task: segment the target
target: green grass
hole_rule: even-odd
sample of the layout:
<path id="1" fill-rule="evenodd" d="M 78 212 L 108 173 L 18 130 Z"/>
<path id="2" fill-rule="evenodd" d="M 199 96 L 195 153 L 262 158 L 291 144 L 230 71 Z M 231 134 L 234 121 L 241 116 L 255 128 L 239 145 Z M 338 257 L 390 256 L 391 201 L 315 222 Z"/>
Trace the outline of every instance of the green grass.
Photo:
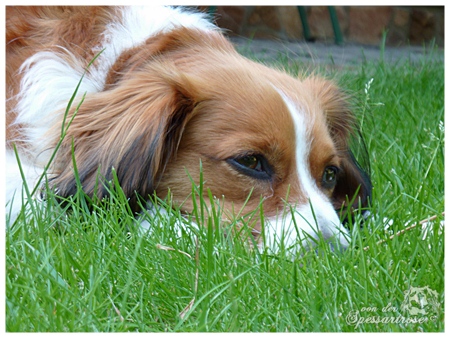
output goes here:
<path id="1" fill-rule="evenodd" d="M 291 331 L 444 331 L 444 235 L 440 223 L 444 209 L 444 65 L 429 58 L 413 65 L 406 60 L 393 65 L 380 61 L 338 71 L 323 69 L 319 71 L 336 79 L 342 87 L 354 93 L 356 110 L 369 151 L 373 184 L 373 218 L 366 222 L 361 230 L 354 230 L 351 248 L 341 253 L 332 252 L 327 245 L 319 244 L 319 249 L 290 256 L 282 250 L 277 254 L 252 250 L 240 239 L 224 235 L 229 229 L 213 230 L 220 210 L 213 211 L 206 227 L 198 230 L 188 225 L 179 235 L 175 224 L 184 221 L 177 210 L 167 216 L 146 216 L 154 225 L 151 233 L 142 235 L 120 191 L 88 211 L 82 192 L 67 202 L 72 212 L 66 213 L 49 198 L 43 206 L 35 205 L 34 211 L 22 214 L 17 223 L 6 231 L 6 331 L 13 331 L 237 331 L 280 332 Z M 412 315 L 403 309 L 404 293 L 411 287 L 427 287 L 437 292 L 437 306 L 425 308 L 426 314 Z M 431 221 L 426 236 L 420 226 L 392 238 L 388 238 L 406 226 L 438 214 L 436 221 Z M 304 65 L 284 63 L 293 71 Z"/>

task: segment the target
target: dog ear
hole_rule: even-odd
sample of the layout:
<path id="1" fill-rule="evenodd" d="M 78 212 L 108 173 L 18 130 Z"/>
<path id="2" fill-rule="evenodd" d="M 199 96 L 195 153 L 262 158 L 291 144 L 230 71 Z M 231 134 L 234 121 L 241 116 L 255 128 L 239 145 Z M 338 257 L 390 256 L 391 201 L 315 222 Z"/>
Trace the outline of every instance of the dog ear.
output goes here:
<path id="1" fill-rule="evenodd" d="M 338 177 L 337 184 L 332 195 L 332 202 L 336 211 L 340 214 L 341 219 L 346 223 L 354 210 L 360 207 L 364 208 L 368 208 L 371 198 L 372 186 L 370 178 L 370 166 L 366 165 L 367 169 L 363 169 L 356 159 L 351 149 L 357 147 L 358 152 L 367 164 L 369 163 L 367 153 L 364 142 L 360 134 L 356 132 L 358 129 L 354 115 L 350 107 L 349 100 L 349 96 L 344 93 L 331 81 L 324 80 L 316 77 L 311 77 L 307 79 L 308 85 L 312 88 L 321 107 L 326 117 L 327 126 L 336 148 L 341 157 L 341 172 Z"/>
<path id="2" fill-rule="evenodd" d="M 78 189 L 75 178 L 73 158 L 75 159 L 77 173 L 83 189 L 88 195 L 101 198 L 107 195 L 106 183 L 112 181 L 113 169 L 133 211 L 139 211 L 139 196 L 146 197 L 153 192 L 168 162 L 175 155 L 185 127 L 194 112 L 197 101 L 195 87 L 186 76 L 177 72 L 171 65 L 156 65 L 152 63 L 152 67 L 134 73 L 132 77 L 122 80 L 106 91 L 89 95 L 81 105 L 69 127 L 67 134 L 59 150 L 53 167 L 56 175 L 51 181 L 59 196 L 66 197 L 74 194 Z"/>
<path id="3" fill-rule="evenodd" d="M 351 150 L 349 150 L 341 162 L 341 169 L 342 171 L 338 177 L 337 183 L 332 196 L 332 201 L 335 209 L 340 215 L 341 220 L 344 224 L 348 222 L 354 211 L 359 208 L 363 209 L 368 208 L 371 200 L 372 186 L 370 178 L 369 171 L 362 168 L 355 158 Z"/>

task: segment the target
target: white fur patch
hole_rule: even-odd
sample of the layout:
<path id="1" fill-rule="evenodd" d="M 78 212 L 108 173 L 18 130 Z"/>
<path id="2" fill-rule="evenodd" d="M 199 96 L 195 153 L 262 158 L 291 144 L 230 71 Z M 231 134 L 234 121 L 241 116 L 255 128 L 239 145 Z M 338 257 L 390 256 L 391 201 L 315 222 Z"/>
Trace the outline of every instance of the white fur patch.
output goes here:
<path id="1" fill-rule="evenodd" d="M 5 191 L 6 197 L 6 225 L 7 227 L 14 222 L 22 208 L 23 202 L 27 200 L 27 195 L 24 189 L 24 179 L 31 194 L 33 190 L 43 172 L 42 168 L 38 168 L 31 164 L 24 161 L 21 164 L 23 178 L 15 155 L 13 151 L 8 150 L 5 154 L 5 177 L 6 187 Z"/>
<path id="2" fill-rule="evenodd" d="M 311 244 L 311 240 L 307 239 L 317 240 L 321 237 L 327 241 L 340 243 L 341 248 L 346 248 L 349 244 L 347 238 L 347 231 L 342 225 L 332 205 L 328 199 L 320 190 L 317 186 L 309 171 L 308 159 L 310 148 L 310 143 L 311 137 L 309 128 L 312 124 L 310 117 L 300 111 L 290 99 L 284 94 L 281 91 L 277 90 L 285 102 L 291 115 L 295 129 L 296 139 L 296 162 L 298 177 L 303 192 L 307 194 L 309 203 L 304 205 L 292 206 L 291 210 L 285 210 L 282 215 L 266 219 L 265 230 L 265 234 L 266 244 L 271 248 L 277 247 L 282 240 L 286 247 L 291 247 L 295 248 L 301 242 L 305 247 L 307 243 Z"/>
<path id="3" fill-rule="evenodd" d="M 86 65 L 73 57 L 70 64 L 61 56 L 51 52 L 39 52 L 26 60 L 20 70 L 23 74 L 18 102 L 15 108 L 17 115 L 15 122 L 21 125 L 22 129 L 23 140 L 31 146 L 32 159 L 37 165 L 44 166 L 47 162 L 53 150 L 54 144 L 49 144 L 52 140 L 47 140 L 44 136 L 52 125 L 62 124 L 62 117 L 71 98 L 83 74 Z M 78 96 L 87 93 L 99 91 L 102 86 L 87 76 L 82 82 L 78 92 Z M 69 52 L 61 48 L 61 53 L 71 56 Z M 40 156 L 39 160 L 33 156 Z"/>

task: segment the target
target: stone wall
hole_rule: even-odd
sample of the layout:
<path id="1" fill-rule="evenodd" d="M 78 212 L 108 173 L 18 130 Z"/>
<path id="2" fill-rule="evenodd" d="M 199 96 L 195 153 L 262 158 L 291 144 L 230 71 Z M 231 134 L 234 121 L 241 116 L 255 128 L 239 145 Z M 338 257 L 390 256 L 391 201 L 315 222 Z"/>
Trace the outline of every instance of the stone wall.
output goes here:
<path id="1" fill-rule="evenodd" d="M 427 44 L 434 39 L 438 46 L 444 47 L 444 6 L 438 6 L 421 7 L 416 6 L 335 6 L 335 8 L 344 42 L 372 45 L 379 45 L 382 40 L 383 32 L 387 31 L 385 44 L 397 46 L 410 44 L 415 45 Z M 251 38 L 276 38 L 284 40 L 304 40 L 302 24 L 297 7 L 293 6 L 218 6 L 215 10 L 216 23 L 221 27 L 229 30 L 231 35 L 238 35 Z M 330 18 L 328 7 L 324 6 L 305 6 L 310 30 L 313 39 L 326 42 L 334 42 L 334 34 Z"/>

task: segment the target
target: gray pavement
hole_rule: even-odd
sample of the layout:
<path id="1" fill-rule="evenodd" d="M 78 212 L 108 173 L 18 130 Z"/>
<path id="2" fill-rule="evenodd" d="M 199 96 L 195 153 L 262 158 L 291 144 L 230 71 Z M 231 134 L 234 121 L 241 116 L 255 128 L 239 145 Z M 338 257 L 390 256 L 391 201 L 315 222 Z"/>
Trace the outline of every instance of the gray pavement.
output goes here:
<path id="1" fill-rule="evenodd" d="M 385 62 L 394 63 L 409 60 L 412 62 L 419 62 L 425 59 L 431 59 L 444 62 L 444 48 L 433 48 L 418 46 L 392 47 L 389 46 L 382 49 L 378 47 L 352 44 L 347 43 L 343 45 L 329 44 L 318 42 L 311 43 L 303 42 L 295 42 L 257 39 L 253 40 L 234 37 L 230 40 L 235 44 L 237 49 L 243 54 L 262 61 L 273 61 L 282 56 L 297 60 L 305 63 L 309 63 L 319 65 L 330 65 L 338 67 L 346 67 L 357 66 L 364 62 L 375 62 L 383 58 Z"/>

